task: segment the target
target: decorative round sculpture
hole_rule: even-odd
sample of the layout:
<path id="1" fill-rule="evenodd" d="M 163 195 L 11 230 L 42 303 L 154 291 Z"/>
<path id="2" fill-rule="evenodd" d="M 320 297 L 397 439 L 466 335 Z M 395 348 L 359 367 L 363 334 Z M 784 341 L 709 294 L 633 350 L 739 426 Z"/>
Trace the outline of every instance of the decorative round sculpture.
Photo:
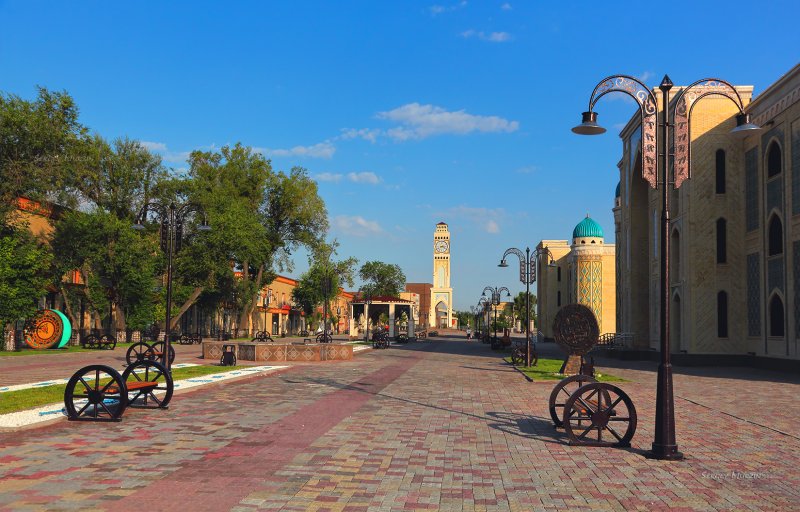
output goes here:
<path id="1" fill-rule="evenodd" d="M 571 355 L 584 356 L 597 343 L 599 336 L 599 327 L 595 315 L 587 306 L 580 304 L 569 304 L 564 306 L 557 312 L 553 326 L 555 341 Z"/>
<path id="2" fill-rule="evenodd" d="M 25 341 L 28 346 L 34 349 L 61 348 L 67 344 L 71 336 L 71 324 L 64 314 L 56 310 L 49 309 L 45 310 L 40 310 L 35 317 L 28 321 L 26 328 Z"/>

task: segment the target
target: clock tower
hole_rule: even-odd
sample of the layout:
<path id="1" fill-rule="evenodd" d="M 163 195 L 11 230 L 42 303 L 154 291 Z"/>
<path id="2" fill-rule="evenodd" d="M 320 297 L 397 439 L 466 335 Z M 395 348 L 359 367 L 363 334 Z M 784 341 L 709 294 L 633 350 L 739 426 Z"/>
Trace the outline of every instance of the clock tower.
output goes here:
<path id="1" fill-rule="evenodd" d="M 453 327 L 452 290 L 450 283 L 450 273 L 451 269 L 450 260 L 450 235 L 447 223 L 439 222 L 435 228 L 433 243 L 433 285 L 431 289 L 430 311 L 429 315 L 430 327 L 436 329 Z"/>

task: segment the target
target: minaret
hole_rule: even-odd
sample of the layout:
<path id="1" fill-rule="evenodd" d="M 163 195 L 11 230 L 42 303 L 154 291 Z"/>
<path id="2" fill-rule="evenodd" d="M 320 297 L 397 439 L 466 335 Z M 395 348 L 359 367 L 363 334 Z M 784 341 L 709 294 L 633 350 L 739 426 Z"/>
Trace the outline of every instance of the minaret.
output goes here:
<path id="1" fill-rule="evenodd" d="M 433 247 L 433 285 L 431 289 L 430 311 L 429 316 L 431 327 L 435 329 L 453 326 L 452 295 L 452 289 L 450 285 L 450 235 L 447 223 L 441 222 L 437 224 L 434 234 Z"/>

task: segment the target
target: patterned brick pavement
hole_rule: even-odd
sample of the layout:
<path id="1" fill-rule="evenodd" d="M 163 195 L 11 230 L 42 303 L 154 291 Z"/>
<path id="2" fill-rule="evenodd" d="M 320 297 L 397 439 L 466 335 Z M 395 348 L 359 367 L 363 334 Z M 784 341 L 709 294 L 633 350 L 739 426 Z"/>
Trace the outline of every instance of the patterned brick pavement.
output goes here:
<path id="1" fill-rule="evenodd" d="M 678 371 L 675 380 L 678 444 L 688 457 L 684 462 L 656 462 L 641 456 L 653 440 L 654 367 L 637 363 L 611 371 L 635 380 L 620 385 L 633 397 L 639 412 L 639 427 L 631 450 L 570 447 L 550 423 L 546 401 L 554 382 L 529 383 L 481 343 L 439 338 L 433 341 L 366 353 L 349 362 L 296 366 L 284 372 L 178 394 L 167 411 L 129 411 L 121 423 L 104 425 L 61 422 L 47 427 L 0 434 L 0 510 L 317 510 L 322 511 L 413 510 L 800 510 L 800 438 L 792 427 L 800 415 L 800 380 L 785 375 L 739 369 Z"/>

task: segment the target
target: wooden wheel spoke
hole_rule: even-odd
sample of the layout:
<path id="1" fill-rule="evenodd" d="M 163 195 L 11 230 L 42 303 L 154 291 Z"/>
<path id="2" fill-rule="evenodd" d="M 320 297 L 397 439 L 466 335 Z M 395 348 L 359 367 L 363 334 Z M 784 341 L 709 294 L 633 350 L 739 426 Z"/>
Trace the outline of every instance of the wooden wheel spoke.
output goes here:
<path id="1" fill-rule="evenodd" d="M 612 409 L 624 399 L 620 396 L 618 396 L 616 400 L 608 407 L 608 409 Z"/>
<path id="2" fill-rule="evenodd" d="M 580 439 L 584 438 L 594 427 L 595 426 L 591 425 L 583 431 L 577 438 Z"/>
<path id="3" fill-rule="evenodd" d="M 82 375 L 79 379 L 80 382 L 83 383 L 84 386 L 87 392 L 92 390 L 92 388 L 83 378 L 83 376 Z"/>
<path id="4" fill-rule="evenodd" d="M 90 402 L 86 401 L 88 402 L 78 411 L 77 415 L 78 417 L 91 405 Z"/>
<path id="5" fill-rule="evenodd" d="M 111 417 L 113 417 L 113 413 L 107 408 L 103 400 L 99 404 L 107 414 Z"/>
<path id="6" fill-rule="evenodd" d="M 577 400 L 582 403 L 587 410 L 593 412 L 595 412 L 595 409 L 582 398 L 584 397 L 577 397 Z"/>
<path id="7" fill-rule="evenodd" d="M 621 417 L 613 416 L 609 418 L 609 421 L 626 422 L 630 421 L 630 417 Z"/>
<path id="8" fill-rule="evenodd" d="M 608 432 L 611 432 L 617 440 L 618 441 L 622 441 L 623 438 L 617 433 L 615 429 L 613 429 L 610 425 L 606 425 L 606 429 L 610 431 Z"/>
<path id="9" fill-rule="evenodd" d="M 100 371 L 99 369 L 95 371 L 95 383 L 94 390 L 97 391 L 99 387 L 99 375 Z"/>
<path id="10" fill-rule="evenodd" d="M 105 394 L 109 387 L 113 386 L 115 383 L 116 382 L 112 379 L 107 383 L 106 383 L 102 389 L 101 388 L 100 393 Z"/>

